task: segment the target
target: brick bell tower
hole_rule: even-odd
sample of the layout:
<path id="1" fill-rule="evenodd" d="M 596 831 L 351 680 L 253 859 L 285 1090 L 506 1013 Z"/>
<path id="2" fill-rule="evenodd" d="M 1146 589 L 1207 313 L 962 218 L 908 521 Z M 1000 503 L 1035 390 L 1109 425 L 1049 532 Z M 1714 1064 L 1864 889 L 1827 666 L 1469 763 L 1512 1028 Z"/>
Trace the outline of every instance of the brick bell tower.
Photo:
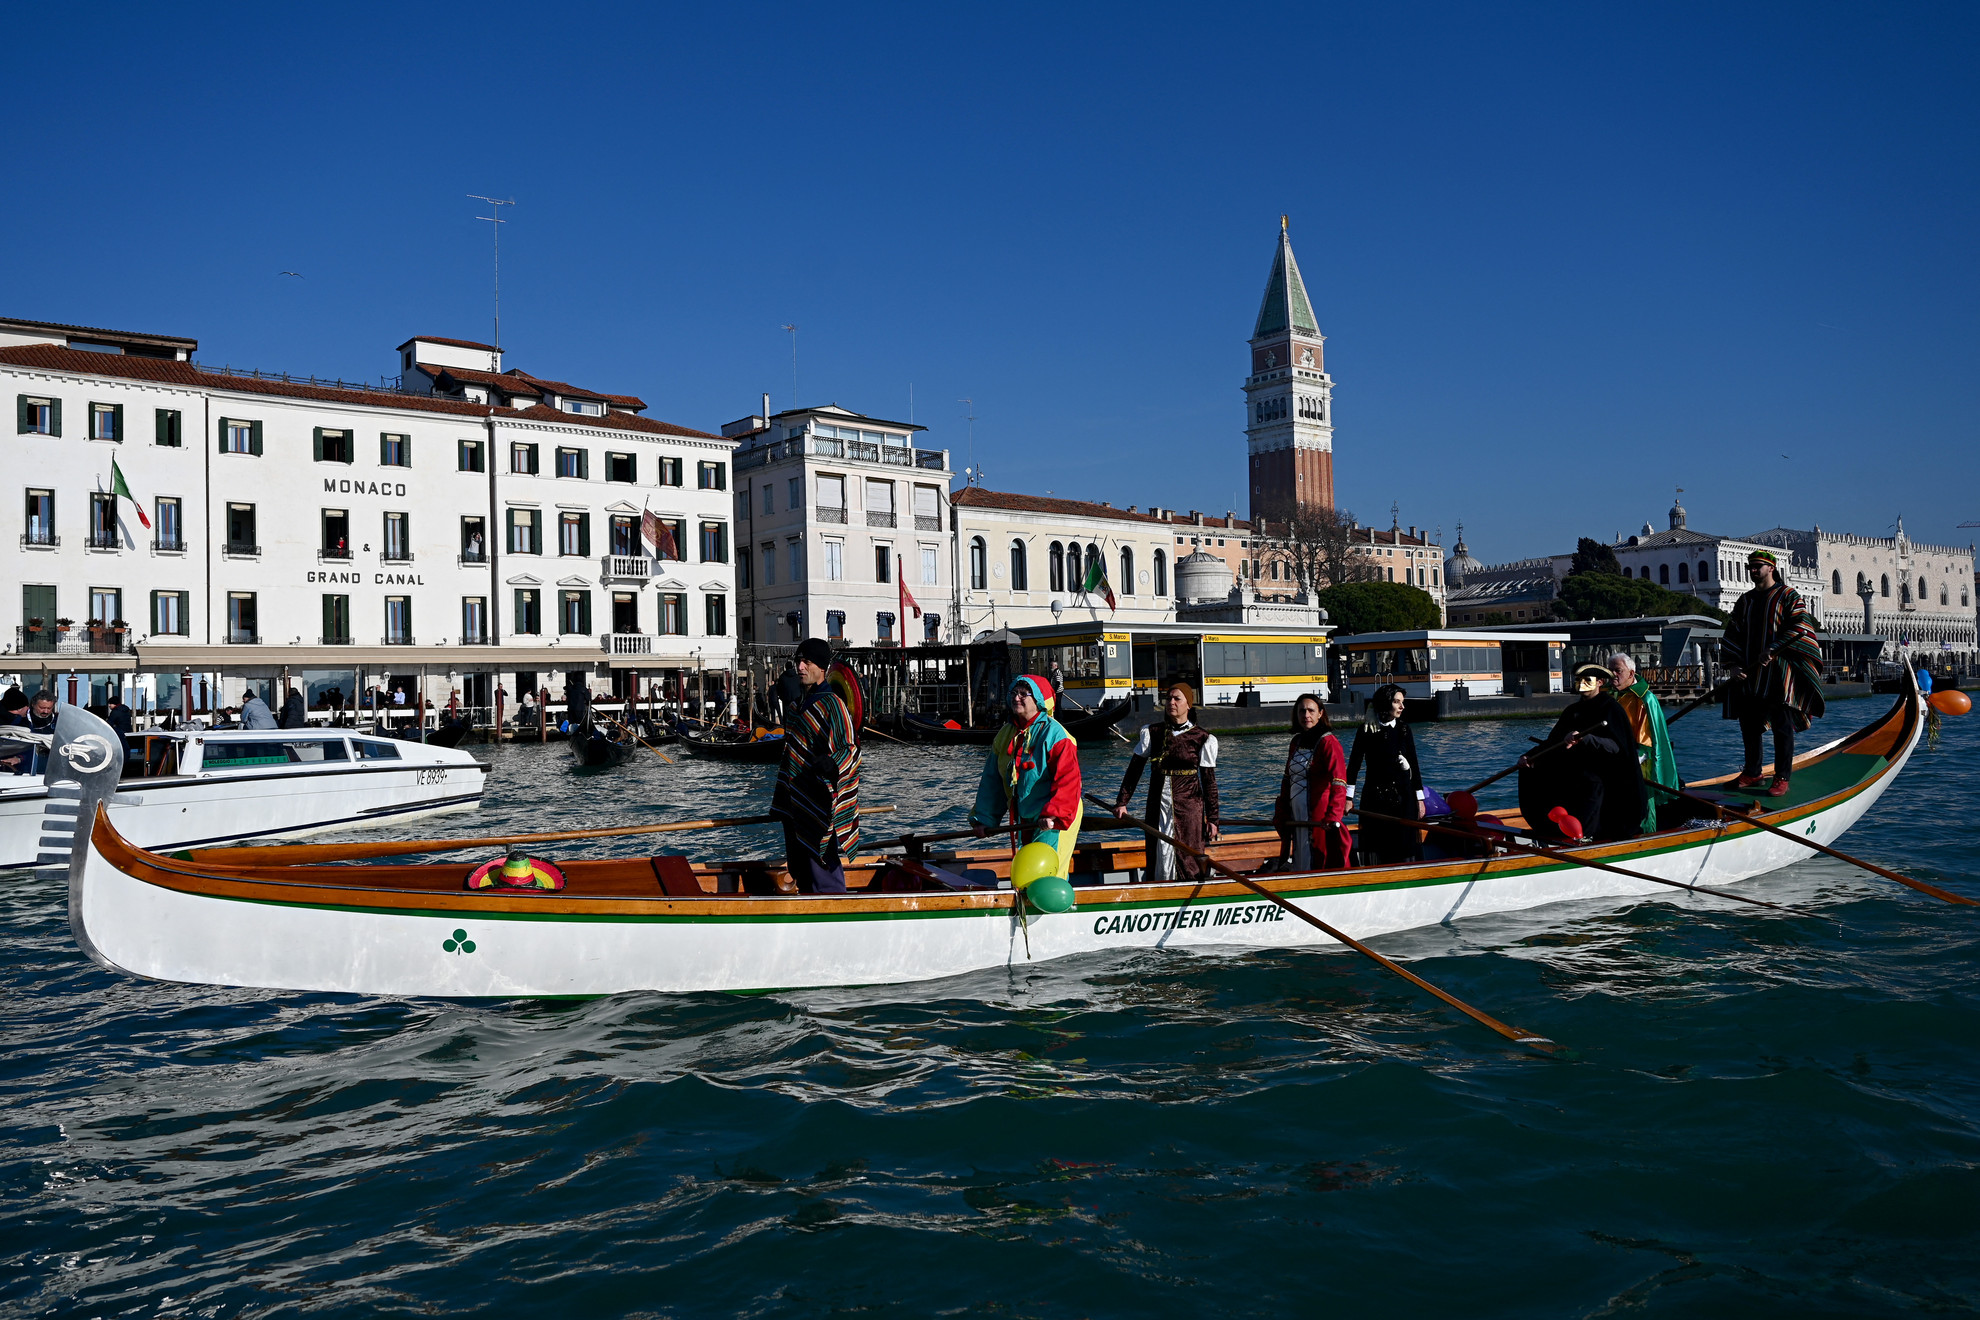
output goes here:
<path id="1" fill-rule="evenodd" d="M 1278 246 L 1250 344 L 1250 372 L 1244 383 L 1247 406 L 1251 518 L 1282 517 L 1291 508 L 1332 508 L 1334 501 L 1332 458 L 1331 381 L 1324 368 L 1324 343 L 1290 244 L 1286 217 L 1282 216 Z"/>

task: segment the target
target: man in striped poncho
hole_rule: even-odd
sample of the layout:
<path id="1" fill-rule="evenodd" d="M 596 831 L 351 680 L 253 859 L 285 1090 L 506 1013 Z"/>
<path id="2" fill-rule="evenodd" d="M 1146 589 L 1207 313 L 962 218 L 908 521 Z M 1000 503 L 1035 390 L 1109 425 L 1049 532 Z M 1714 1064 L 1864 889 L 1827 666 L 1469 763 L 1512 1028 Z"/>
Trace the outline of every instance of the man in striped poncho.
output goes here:
<path id="1" fill-rule="evenodd" d="M 784 749 L 770 814 L 783 822 L 788 870 L 801 893 L 843 893 L 847 891 L 842 859 L 853 854 L 859 841 L 858 790 L 861 761 L 856 720 L 846 703 L 827 680 L 832 661 L 830 647 L 823 639 L 808 638 L 798 646 L 797 674 L 806 691 L 793 725 L 786 726 Z"/>
<path id="2" fill-rule="evenodd" d="M 1774 737 L 1774 777 L 1767 793 L 1777 797 L 1788 793 L 1796 735 L 1826 711 L 1821 684 L 1821 655 L 1813 618 L 1799 593 L 1782 581 L 1777 558 L 1772 551 L 1755 550 L 1748 559 L 1754 586 L 1734 603 L 1720 650 L 1731 681 L 1725 715 L 1740 720 L 1746 762 L 1735 787 L 1757 787 L 1761 781 L 1762 730 L 1771 724 Z"/>

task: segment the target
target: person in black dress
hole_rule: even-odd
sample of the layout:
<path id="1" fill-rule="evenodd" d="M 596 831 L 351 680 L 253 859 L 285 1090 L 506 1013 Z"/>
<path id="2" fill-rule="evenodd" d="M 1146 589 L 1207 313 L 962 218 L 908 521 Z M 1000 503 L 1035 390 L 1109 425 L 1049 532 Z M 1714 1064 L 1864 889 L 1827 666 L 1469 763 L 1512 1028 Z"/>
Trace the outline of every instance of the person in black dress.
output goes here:
<path id="1" fill-rule="evenodd" d="M 1389 684 L 1376 690 L 1364 725 L 1357 731 L 1347 764 L 1347 794 L 1350 801 L 1372 812 L 1405 820 L 1421 819 L 1425 813 L 1421 765 L 1410 731 L 1402 719 L 1404 693 L 1400 686 Z M 1357 827 L 1358 852 L 1363 865 L 1384 865 L 1418 860 L 1421 849 L 1421 833 L 1413 828 L 1363 816 Z M 1366 784 L 1357 801 L 1356 786 L 1366 766 Z"/>
<path id="2" fill-rule="evenodd" d="M 1595 840 L 1629 839 L 1641 834 L 1646 808 L 1644 784 L 1636 751 L 1636 737 L 1625 712 L 1609 691 L 1614 677 L 1602 666 L 1589 664 L 1578 667 L 1574 676 L 1580 699 L 1566 709 L 1543 745 L 1520 759 L 1519 792 L 1521 811 L 1531 829 L 1540 837 L 1557 841 L 1565 837 L 1561 824 L 1550 815 L 1559 807 L 1580 824 L 1582 835 Z"/>

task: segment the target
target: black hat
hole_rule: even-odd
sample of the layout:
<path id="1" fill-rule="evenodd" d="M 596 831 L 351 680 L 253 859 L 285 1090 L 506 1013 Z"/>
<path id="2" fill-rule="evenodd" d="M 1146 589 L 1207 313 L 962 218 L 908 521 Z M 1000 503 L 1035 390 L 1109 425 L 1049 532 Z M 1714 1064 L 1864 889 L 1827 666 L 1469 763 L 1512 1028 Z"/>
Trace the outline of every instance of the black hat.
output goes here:
<path id="1" fill-rule="evenodd" d="M 810 637 L 801 642 L 797 648 L 798 659 L 806 660 L 822 669 L 830 667 L 832 660 L 832 652 L 828 642 L 816 637 Z"/>

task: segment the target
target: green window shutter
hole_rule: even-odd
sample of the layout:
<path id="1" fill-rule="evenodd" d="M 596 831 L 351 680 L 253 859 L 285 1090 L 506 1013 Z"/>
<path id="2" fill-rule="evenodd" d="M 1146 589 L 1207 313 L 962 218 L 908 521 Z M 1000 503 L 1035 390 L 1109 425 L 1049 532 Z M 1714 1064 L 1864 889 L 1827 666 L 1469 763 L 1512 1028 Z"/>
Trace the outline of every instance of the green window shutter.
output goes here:
<path id="1" fill-rule="evenodd" d="M 50 406 L 50 415 L 51 421 L 50 434 L 55 437 L 60 437 L 62 433 L 62 403 L 60 399 L 53 399 Z"/>
<path id="2" fill-rule="evenodd" d="M 222 453 L 227 452 L 228 418 L 222 417 L 218 419 L 217 430 L 217 450 Z"/>
<path id="3" fill-rule="evenodd" d="M 388 457 L 387 450 L 388 441 L 385 433 L 381 433 L 380 446 L 380 465 L 386 465 Z"/>
<path id="4" fill-rule="evenodd" d="M 153 589 L 150 593 L 150 632 L 157 633 L 162 632 L 159 603 L 161 592 Z"/>
<path id="5" fill-rule="evenodd" d="M 411 456 L 411 438 L 408 433 L 402 440 L 401 448 L 403 465 L 408 468 L 412 467 Z"/>
<path id="6" fill-rule="evenodd" d="M 17 395 L 17 433 L 24 434 L 29 432 L 29 407 L 26 395 Z"/>
<path id="7" fill-rule="evenodd" d="M 314 459 L 319 462 L 323 460 L 324 454 L 323 427 L 313 428 Z"/>
<path id="8" fill-rule="evenodd" d="M 124 439 L 124 406 L 120 404 L 112 405 L 113 419 L 112 425 L 113 439 L 120 444 Z"/>
<path id="9" fill-rule="evenodd" d="M 169 445 L 169 411 L 158 408 L 155 412 L 155 443 L 159 445 Z"/>
<path id="10" fill-rule="evenodd" d="M 251 429 L 250 444 L 250 453 L 260 457 L 263 453 L 263 424 L 259 421 L 250 422 Z"/>
<path id="11" fill-rule="evenodd" d="M 578 527 L 578 547 L 580 556 L 589 556 L 591 552 L 590 543 L 590 537 L 589 514 L 579 514 Z"/>
<path id="12" fill-rule="evenodd" d="M 578 453 L 579 462 L 578 466 L 580 479 L 589 479 L 589 453 L 588 449 L 581 449 Z"/>

